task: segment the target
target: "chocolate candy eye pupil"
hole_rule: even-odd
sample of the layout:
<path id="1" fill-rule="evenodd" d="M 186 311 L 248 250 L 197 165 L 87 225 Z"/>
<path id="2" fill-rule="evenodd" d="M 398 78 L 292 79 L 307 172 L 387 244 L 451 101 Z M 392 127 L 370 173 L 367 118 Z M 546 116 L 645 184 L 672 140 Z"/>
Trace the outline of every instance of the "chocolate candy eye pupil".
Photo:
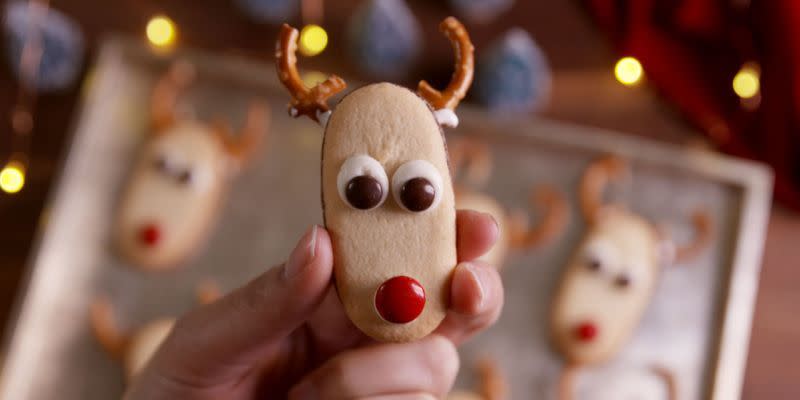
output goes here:
<path id="1" fill-rule="evenodd" d="M 631 282 L 631 281 L 630 277 L 624 274 L 622 274 L 617 277 L 614 282 L 617 287 L 623 289 L 621 288 L 626 288 L 630 286 Z"/>
<path id="2" fill-rule="evenodd" d="M 158 171 L 162 172 L 166 172 L 169 170 L 169 166 L 167 161 L 165 157 L 161 156 L 157 158 L 156 158 L 154 162 L 154 166 Z"/>
<path id="3" fill-rule="evenodd" d="M 593 258 L 588 261 L 587 265 L 588 269 L 594 272 L 600 271 L 602 269 L 602 265 L 600 261 L 595 258 Z"/>
<path id="4" fill-rule="evenodd" d="M 190 170 L 183 170 L 178 176 L 178 182 L 182 184 L 188 184 L 191 182 L 192 178 L 192 174 Z"/>
<path id="5" fill-rule="evenodd" d="M 408 180 L 402 187 L 400 193 L 400 197 L 401 201 L 406 208 L 413 212 L 420 212 L 428 209 L 433 204 L 436 194 L 435 186 L 428 180 L 424 178 L 419 177 Z"/>
<path id="6" fill-rule="evenodd" d="M 378 180 L 370 176 L 364 175 L 352 178 L 347 184 L 345 189 L 345 193 L 347 200 L 355 209 L 366 210 L 376 207 L 380 203 L 383 196 L 383 188 Z"/>

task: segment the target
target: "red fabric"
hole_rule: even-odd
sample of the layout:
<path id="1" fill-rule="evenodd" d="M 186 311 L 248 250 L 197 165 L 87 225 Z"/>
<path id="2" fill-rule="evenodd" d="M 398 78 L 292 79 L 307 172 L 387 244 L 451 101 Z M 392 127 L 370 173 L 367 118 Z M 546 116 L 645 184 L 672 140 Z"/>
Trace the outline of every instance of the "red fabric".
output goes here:
<path id="1" fill-rule="evenodd" d="M 775 194 L 778 200 L 800 211 L 800 80 L 800 1 L 790 0 L 748 1 L 738 0 L 583 0 L 597 23 L 608 35 L 621 55 L 632 55 L 641 61 L 650 83 L 723 151 L 738 156 L 764 161 L 773 167 L 776 175 Z M 746 108 L 732 90 L 732 79 L 744 63 L 756 61 L 761 68 L 761 101 L 757 108 Z"/>

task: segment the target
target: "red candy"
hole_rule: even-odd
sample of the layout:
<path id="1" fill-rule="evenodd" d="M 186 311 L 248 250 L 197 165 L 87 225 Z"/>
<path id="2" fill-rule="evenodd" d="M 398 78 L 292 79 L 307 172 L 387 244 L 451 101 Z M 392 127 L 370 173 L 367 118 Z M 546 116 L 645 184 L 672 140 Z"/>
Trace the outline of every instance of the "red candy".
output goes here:
<path id="1" fill-rule="evenodd" d="M 577 326 L 575 333 L 579 341 L 586 342 L 592 341 L 596 337 L 598 333 L 598 329 L 593 323 L 589 322 L 584 322 Z"/>
<path id="2" fill-rule="evenodd" d="M 398 276 L 388 280 L 381 285 L 377 291 L 375 297 L 375 305 L 377 310 L 383 319 L 391 323 L 402 324 L 410 322 L 416 319 L 422 312 L 426 301 L 424 288 L 415 280 L 409 277 L 403 276 Z"/>
<path id="3" fill-rule="evenodd" d="M 140 231 L 139 236 L 140 241 L 145 245 L 149 247 L 153 247 L 159 242 L 161 235 L 159 228 L 154 224 L 148 224 L 143 227 Z"/>

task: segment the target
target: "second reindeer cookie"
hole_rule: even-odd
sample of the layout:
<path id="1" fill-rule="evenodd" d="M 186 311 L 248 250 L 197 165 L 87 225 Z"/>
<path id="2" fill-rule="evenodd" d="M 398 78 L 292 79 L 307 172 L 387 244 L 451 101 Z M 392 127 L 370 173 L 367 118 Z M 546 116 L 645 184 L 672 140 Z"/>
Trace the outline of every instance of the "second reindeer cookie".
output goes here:
<path id="1" fill-rule="evenodd" d="M 307 115 L 325 126 L 322 154 L 322 196 L 325 224 L 332 237 L 336 285 L 340 298 L 349 317 L 360 330 L 379 341 L 410 341 L 426 336 L 440 324 L 447 313 L 451 275 L 457 263 L 456 248 L 456 215 L 453 189 L 448 167 L 446 146 L 440 125 L 456 125 L 458 120 L 453 111 L 472 81 L 472 46 L 462 25 L 452 17 L 442 23 L 442 30 L 454 44 L 456 52 L 456 71 L 449 86 L 441 93 L 422 81 L 418 94 L 391 83 L 371 84 L 355 90 L 341 100 L 332 113 L 325 100 L 345 87 L 338 76 L 309 89 L 299 81 L 295 64 L 296 30 L 284 25 L 277 52 L 279 78 L 293 95 L 289 113 L 294 116 Z"/>

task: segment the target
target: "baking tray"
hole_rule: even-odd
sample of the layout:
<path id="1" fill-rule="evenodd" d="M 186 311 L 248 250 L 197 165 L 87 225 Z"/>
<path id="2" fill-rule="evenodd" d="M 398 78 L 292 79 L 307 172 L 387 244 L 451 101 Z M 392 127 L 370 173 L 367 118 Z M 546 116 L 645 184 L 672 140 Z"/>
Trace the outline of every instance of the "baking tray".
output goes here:
<path id="1" fill-rule="evenodd" d="M 119 195 L 138 149 L 146 137 L 149 93 L 155 80 L 167 68 L 170 60 L 129 39 L 107 39 L 86 85 L 83 102 L 61 178 L 45 212 L 37 244 L 7 341 L 0 392 L 2 399 L 106 399 L 120 396 L 125 386 L 120 366 L 103 352 L 90 334 L 87 309 L 94 296 L 108 293 L 123 327 L 136 327 L 156 317 L 178 315 L 193 307 L 195 284 L 211 277 L 227 290 L 238 286 L 282 260 L 308 225 L 321 222 L 319 171 L 321 128 L 306 119 L 292 120 L 285 113 L 287 95 L 277 83 L 273 66 L 188 51 L 179 55 L 197 64 L 199 80 L 181 99 L 182 107 L 192 108 L 202 120 L 221 114 L 242 122 L 246 102 L 257 96 L 267 100 L 273 111 L 271 134 L 256 160 L 234 181 L 220 219 L 206 245 L 180 269 L 163 273 L 144 273 L 121 260 L 112 249 L 111 230 Z M 473 386 L 471 366 L 475 360 L 488 356 L 495 359 L 510 385 L 511 399 L 553 398 L 562 363 L 547 341 L 547 309 L 556 279 L 585 227 L 577 211 L 576 186 L 583 169 L 596 156 L 612 152 L 631 159 L 634 172 L 629 183 L 615 195 L 652 220 L 670 222 L 679 243 L 691 237 L 686 217 L 700 205 L 709 209 L 716 222 L 711 248 L 691 264 L 664 271 L 652 303 L 633 339 L 613 362 L 584 371 L 579 380 L 582 392 L 595 393 L 591 388 L 621 366 L 661 363 L 676 372 L 681 398 L 734 399 L 740 393 L 770 201 L 772 175 L 764 166 L 698 150 L 677 148 L 601 130 L 533 118 L 494 118 L 480 110 L 462 106 L 459 111 L 462 125 L 454 134 L 471 134 L 488 143 L 495 160 L 493 176 L 485 189 L 508 208 L 526 208 L 529 188 L 542 183 L 551 183 L 567 195 L 573 219 L 563 236 L 543 248 L 512 254 L 503 272 L 506 289 L 506 307 L 497 325 L 462 348 L 462 371 L 456 386 L 467 390 Z"/>

